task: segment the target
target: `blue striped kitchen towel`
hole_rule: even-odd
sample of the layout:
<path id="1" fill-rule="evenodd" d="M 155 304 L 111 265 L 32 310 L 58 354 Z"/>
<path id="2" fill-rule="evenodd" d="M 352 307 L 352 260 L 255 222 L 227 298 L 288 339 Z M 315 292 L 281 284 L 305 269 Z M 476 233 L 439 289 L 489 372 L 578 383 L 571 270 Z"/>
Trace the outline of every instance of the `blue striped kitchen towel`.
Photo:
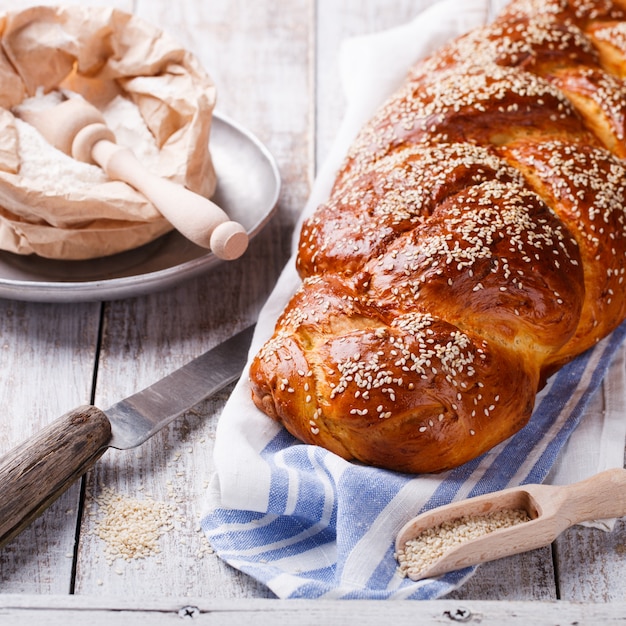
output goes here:
<path id="1" fill-rule="evenodd" d="M 301 444 L 253 406 L 247 376 L 241 377 L 219 421 L 214 451 L 215 469 L 202 526 L 216 553 L 228 563 L 266 585 L 280 598 L 431 599 L 450 593 L 476 571 L 475 567 L 451 573 L 434 580 L 412 581 L 399 574 L 393 553 L 395 536 L 407 520 L 425 510 L 457 500 L 516 485 L 544 481 L 577 425 L 588 420 L 612 420 L 612 427 L 600 426 L 598 439 L 587 443 L 592 448 L 612 449 L 614 462 L 623 460 L 625 430 L 620 410 L 585 411 L 617 354 L 621 357 L 610 370 L 615 372 L 613 391 L 623 392 L 624 350 L 619 349 L 626 334 L 625 324 L 599 344 L 559 371 L 540 394 L 531 420 L 522 431 L 478 459 L 449 472 L 436 475 L 411 476 L 350 463 L 318 447 Z M 347 112 L 338 137 L 315 183 L 302 217 L 308 215 L 327 195 L 336 169 L 357 130 L 402 77 L 410 63 L 447 39 L 485 21 L 487 0 L 449 0 L 437 4 L 408 25 L 390 31 L 346 42 L 339 60 L 347 96 Z M 299 282 L 292 257 L 260 315 L 250 354 L 254 354 L 271 334 L 276 320 Z"/>

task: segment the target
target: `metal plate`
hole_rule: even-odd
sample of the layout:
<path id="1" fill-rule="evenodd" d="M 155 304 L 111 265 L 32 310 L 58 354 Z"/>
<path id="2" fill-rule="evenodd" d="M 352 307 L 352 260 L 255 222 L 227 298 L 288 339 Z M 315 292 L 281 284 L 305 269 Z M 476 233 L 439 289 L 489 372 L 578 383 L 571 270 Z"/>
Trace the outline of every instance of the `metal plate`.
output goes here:
<path id="1" fill-rule="evenodd" d="M 24 256 L 0 250 L 0 297 L 17 300 L 45 302 L 64 302 L 97 301 L 135 296 L 166 288 L 198 275 L 223 262 L 209 251 L 190 242 L 174 231 L 142 247 L 111 256 L 81 261 L 67 261 L 46 259 L 35 255 Z M 222 115 L 214 113 L 211 134 L 211 151 L 218 182 L 216 191 L 212 199 L 227 212 L 231 218 L 242 223 L 251 239 L 263 228 L 275 210 L 280 190 L 280 176 L 273 157 L 259 140 L 248 131 Z"/>

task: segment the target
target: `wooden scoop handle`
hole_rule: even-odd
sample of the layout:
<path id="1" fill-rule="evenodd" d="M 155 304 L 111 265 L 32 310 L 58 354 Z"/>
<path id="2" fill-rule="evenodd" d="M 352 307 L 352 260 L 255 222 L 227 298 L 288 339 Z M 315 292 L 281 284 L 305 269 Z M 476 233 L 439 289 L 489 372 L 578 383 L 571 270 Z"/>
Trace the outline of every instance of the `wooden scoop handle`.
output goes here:
<path id="1" fill-rule="evenodd" d="M 102 139 L 94 142 L 91 149 L 91 157 L 107 174 L 111 179 L 126 182 L 147 197 L 164 217 L 183 235 L 198 245 L 212 250 L 215 255 L 223 259 L 230 260 L 240 257 L 245 251 L 248 244 L 248 236 L 244 228 L 238 223 L 230 220 L 224 211 L 208 199 L 164 178 L 155 175 L 144 168 L 131 150 L 120 146 L 107 139 Z M 86 127 L 76 141 L 83 138 L 90 127 Z"/>
<path id="2" fill-rule="evenodd" d="M 239 223 L 230 220 L 224 211 L 208 199 L 164 178 L 155 175 L 145 168 L 131 150 L 116 144 L 112 133 L 104 124 L 94 123 L 83 127 L 76 135 L 72 143 L 72 155 L 79 160 L 96 162 L 111 179 L 125 182 L 139 191 L 150 200 L 160 213 L 183 235 L 201 247 L 210 248 L 219 258 L 230 260 L 237 258 L 247 250 L 248 238 L 246 231 Z"/>
<path id="3" fill-rule="evenodd" d="M 626 469 L 616 468 L 604 471 L 577 483 L 563 487 L 558 494 L 545 507 L 547 515 L 552 507 L 562 516 L 568 519 L 568 525 L 596 519 L 608 519 L 626 516 Z"/>

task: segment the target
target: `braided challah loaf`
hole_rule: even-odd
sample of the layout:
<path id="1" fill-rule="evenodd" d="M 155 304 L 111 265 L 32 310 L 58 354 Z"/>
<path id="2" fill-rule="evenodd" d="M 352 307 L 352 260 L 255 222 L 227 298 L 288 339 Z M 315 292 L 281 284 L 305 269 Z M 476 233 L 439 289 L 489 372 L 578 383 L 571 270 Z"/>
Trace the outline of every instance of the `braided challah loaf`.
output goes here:
<path id="1" fill-rule="evenodd" d="M 321 445 L 345 458 L 404 472 L 435 472 L 461 465 L 514 434 L 529 420 L 537 391 L 554 371 L 613 330 L 626 316 L 623 280 L 626 266 L 626 120 L 626 0 L 521 0 L 512 2 L 494 23 L 463 36 L 412 68 L 407 81 L 359 134 L 338 175 L 330 199 L 303 225 L 297 262 L 303 283 L 278 321 L 275 333 L 255 358 L 250 373 L 255 404 L 302 441 Z"/>

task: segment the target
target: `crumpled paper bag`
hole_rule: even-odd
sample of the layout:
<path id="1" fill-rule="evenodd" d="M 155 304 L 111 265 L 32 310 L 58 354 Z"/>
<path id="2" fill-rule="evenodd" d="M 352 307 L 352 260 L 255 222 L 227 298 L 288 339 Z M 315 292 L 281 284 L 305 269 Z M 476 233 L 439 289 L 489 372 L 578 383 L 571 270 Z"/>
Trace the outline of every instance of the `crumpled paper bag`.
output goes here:
<path id="1" fill-rule="evenodd" d="M 216 92 L 214 84 L 195 58 L 160 30 L 127 13 L 110 8 L 69 6 L 65 7 L 36 7 L 0 15 L 0 203 L 0 248 L 20 254 L 31 254 L 60 259 L 83 259 L 105 256 L 140 246 L 173 229 L 144 196 L 125 183 L 108 180 L 105 175 L 93 184 L 80 184 L 80 170 L 66 181 L 58 175 L 58 163 L 42 163 L 39 177 L 24 176 L 20 155 L 19 121 L 11 110 L 27 99 L 59 89 L 68 89 L 79 94 L 99 108 L 103 108 L 115 98 L 124 97 L 135 106 L 153 138 L 158 155 L 154 173 L 184 185 L 193 191 L 209 197 L 215 189 L 216 180 L 209 150 L 209 137 Z"/>

